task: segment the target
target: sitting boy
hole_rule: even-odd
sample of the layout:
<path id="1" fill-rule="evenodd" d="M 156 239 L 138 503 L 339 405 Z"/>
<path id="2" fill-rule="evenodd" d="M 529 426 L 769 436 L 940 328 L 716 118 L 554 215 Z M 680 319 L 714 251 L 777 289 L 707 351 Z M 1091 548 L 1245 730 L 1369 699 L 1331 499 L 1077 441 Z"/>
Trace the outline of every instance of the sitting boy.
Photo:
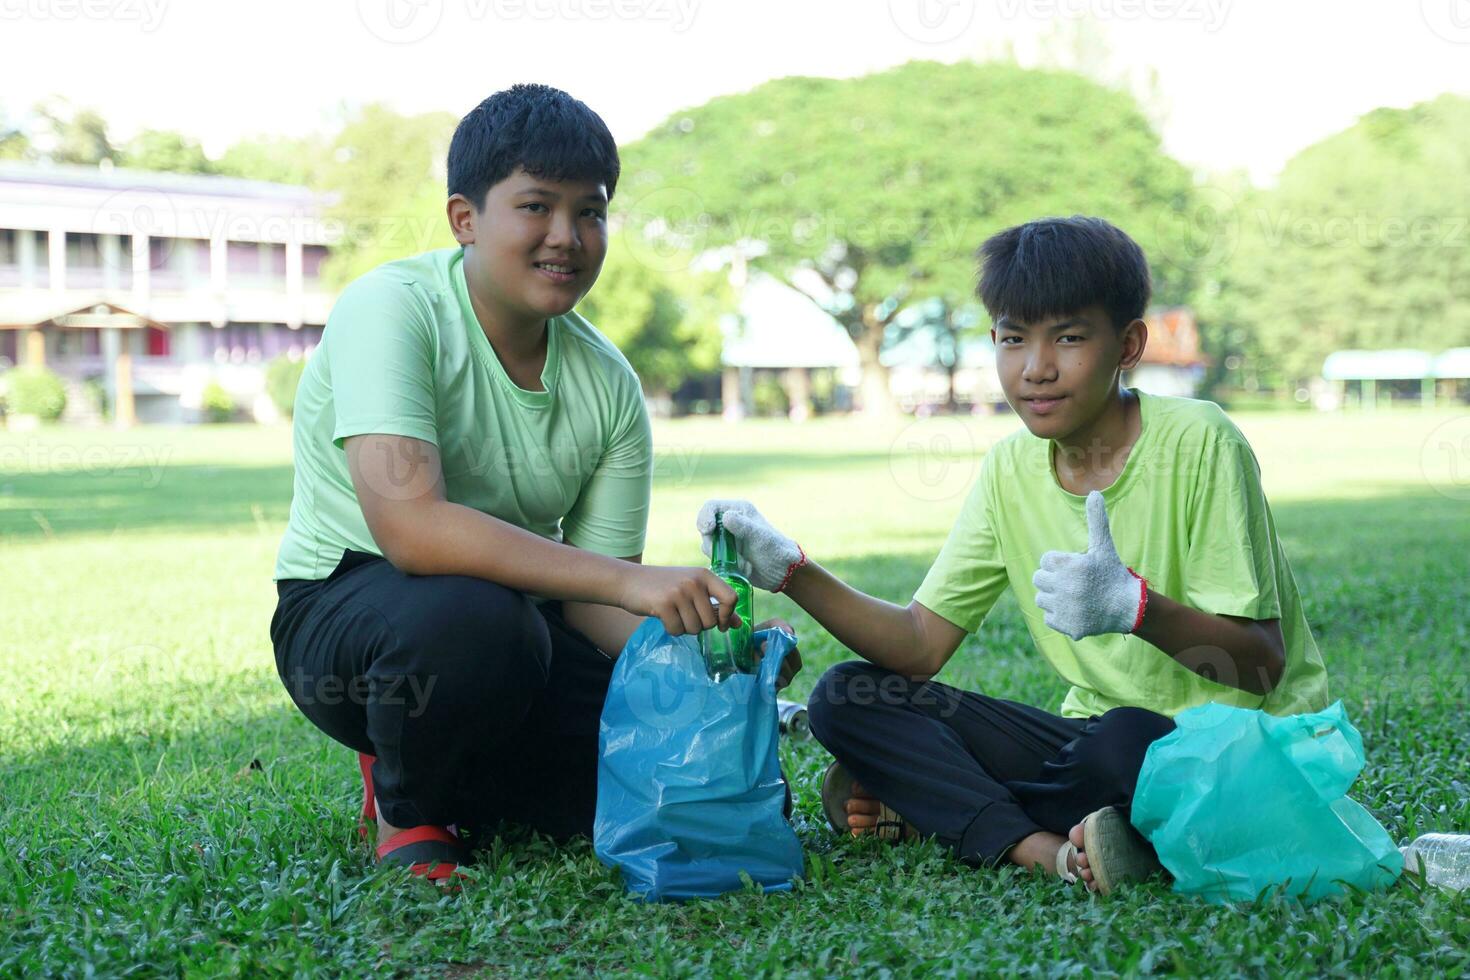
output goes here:
<path id="1" fill-rule="evenodd" d="M 1025 426 L 990 450 L 946 544 L 907 608 L 860 593 L 827 572 L 744 501 L 711 501 L 700 511 L 698 529 L 707 536 L 717 509 L 738 540 L 756 586 L 786 593 L 864 661 L 838 664 L 821 677 L 809 701 L 811 729 L 837 760 L 823 783 L 823 803 L 835 827 L 893 837 L 932 836 L 972 864 L 1038 866 L 1098 891 L 1159 871 L 1157 857 L 1126 820 L 1147 745 L 1173 730 L 1172 715 L 1210 700 L 1283 714 L 1322 709 L 1328 702 L 1326 675 L 1274 525 L 1251 446 L 1221 409 L 1209 401 L 1151 395 L 1121 386 L 1122 373 L 1138 364 L 1146 343 L 1150 276 L 1143 250 L 1119 229 L 1094 217 L 1034 220 L 985 241 L 979 295 L 992 319 L 997 368 L 1005 396 Z M 1038 649 L 1071 687 L 1058 714 L 931 681 L 1009 586 Z"/>
<path id="2" fill-rule="evenodd" d="M 366 823 L 377 823 L 377 859 L 444 882 L 468 856 L 458 830 L 510 818 L 557 837 L 590 832 L 595 802 L 599 718 L 616 653 L 644 615 L 657 616 L 674 635 L 731 623 L 735 593 L 708 569 L 641 566 L 653 471 L 650 426 L 638 379 L 618 349 L 572 309 L 596 281 L 607 249 L 606 211 L 621 169 L 616 146 L 603 121 L 582 102 L 546 86 L 519 85 L 490 96 L 460 121 L 449 148 L 447 219 L 459 246 L 387 263 L 350 284 L 338 300 L 298 389 L 293 426 L 295 478 L 290 517 L 276 565 L 278 600 L 270 631 L 280 676 L 299 709 L 326 734 L 360 753 Z"/>

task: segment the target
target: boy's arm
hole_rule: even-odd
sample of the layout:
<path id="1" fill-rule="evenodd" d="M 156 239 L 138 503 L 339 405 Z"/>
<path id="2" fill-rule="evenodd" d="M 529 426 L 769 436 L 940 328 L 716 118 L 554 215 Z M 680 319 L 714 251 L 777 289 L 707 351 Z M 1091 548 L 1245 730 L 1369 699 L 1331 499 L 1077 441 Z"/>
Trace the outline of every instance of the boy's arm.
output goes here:
<path id="1" fill-rule="evenodd" d="M 1046 625 L 1077 640 L 1106 633 L 1134 633 L 1207 679 L 1258 695 L 1269 694 L 1280 681 L 1285 665 L 1284 641 L 1278 619 L 1260 620 L 1204 612 L 1147 588 L 1146 580 L 1122 563 L 1113 541 L 1102 493 L 1093 490 L 1086 502 L 1090 545 L 1086 553 L 1049 552 L 1042 556 L 1040 569 L 1033 578 L 1037 606 L 1045 612 Z"/>
<path id="2" fill-rule="evenodd" d="M 777 530 L 749 502 L 740 500 L 710 500 L 702 507 L 695 524 L 702 536 L 705 554 L 710 552 L 716 512 L 720 512 L 724 527 L 737 539 L 742 569 L 754 586 L 773 592 L 785 592 L 846 647 L 877 666 L 917 679 L 926 679 L 939 671 L 964 639 L 966 632 L 915 601 L 904 607 L 873 597 L 852 588 L 808 558 L 797 543 Z"/>
<path id="3" fill-rule="evenodd" d="M 1148 589 L 1146 610 L 1135 634 L 1162 650 L 1188 669 L 1218 683 L 1259 695 L 1269 694 L 1280 681 L 1285 666 L 1285 646 L 1279 619 L 1259 620 L 1204 612 Z"/>
<path id="4" fill-rule="evenodd" d="M 562 605 L 562 614 L 566 623 L 589 639 L 598 649 L 611 656 L 616 657 L 641 622 L 643 618 L 616 606 L 578 600 L 565 600 Z M 635 565 L 642 565 L 642 554 L 619 559 Z M 575 547 L 574 542 L 566 541 L 568 545 Z"/>
<path id="5" fill-rule="evenodd" d="M 445 500 L 439 449 L 432 443 L 403 436 L 367 434 L 348 437 L 344 445 L 357 498 L 372 536 L 385 557 L 398 569 L 413 575 L 454 574 L 469 575 L 542 597 L 616 605 L 636 615 L 656 615 L 671 634 L 693 633 L 705 628 L 728 625 L 735 600 L 734 590 L 707 569 L 647 567 L 553 542 L 475 509 Z"/>
<path id="6" fill-rule="evenodd" d="M 965 638 L 966 632 L 914 600 L 906 608 L 868 595 L 847 585 L 815 562 L 807 560 L 791 575 L 784 591 L 846 647 L 875 665 L 915 679 L 928 679 L 941 670 Z"/>

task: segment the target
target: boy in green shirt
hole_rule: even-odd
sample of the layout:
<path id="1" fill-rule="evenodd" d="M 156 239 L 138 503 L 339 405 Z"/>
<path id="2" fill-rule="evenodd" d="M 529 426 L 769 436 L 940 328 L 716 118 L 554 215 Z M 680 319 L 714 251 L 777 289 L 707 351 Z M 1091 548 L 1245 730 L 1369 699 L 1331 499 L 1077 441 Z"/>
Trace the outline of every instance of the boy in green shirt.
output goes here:
<path id="1" fill-rule="evenodd" d="M 1158 870 L 1157 858 L 1126 819 L 1146 747 L 1173 729 L 1172 715 L 1211 700 L 1284 714 L 1322 709 L 1328 702 L 1325 672 L 1261 487 L 1258 463 L 1243 435 L 1213 402 L 1151 395 L 1121 386 L 1121 374 L 1138 363 L 1146 343 L 1150 277 L 1143 251 L 1121 231 L 1096 217 L 1036 220 L 1000 233 L 984 243 L 980 296 L 991 317 L 999 376 L 1005 395 L 1025 426 L 985 455 L 978 480 L 937 560 L 907 608 L 864 595 L 833 577 L 743 501 L 711 501 L 700 511 L 699 530 L 707 535 L 716 508 L 738 539 L 755 585 L 788 594 L 864 661 L 836 665 L 819 681 L 808 704 L 812 730 L 837 760 L 823 783 L 823 803 L 835 827 L 885 836 L 933 835 L 967 861 L 1041 866 L 1099 891 Z M 931 681 L 1007 587 L 1013 590 L 1038 650 L 1071 686 L 1059 715 Z"/>
<path id="2" fill-rule="evenodd" d="M 651 432 L 638 378 L 618 349 L 572 309 L 598 277 L 607 247 L 606 212 L 620 173 L 616 144 L 600 118 L 584 104 L 546 85 L 519 85 L 490 96 L 461 120 L 449 148 L 447 218 L 459 246 L 387 263 L 350 284 L 337 302 L 298 389 L 293 424 L 295 492 L 275 571 L 279 601 L 270 628 L 279 674 L 296 706 L 328 735 L 357 751 L 364 782 L 364 827 L 377 824 L 377 859 L 444 882 L 468 856 L 459 830 L 512 818 L 556 837 L 590 832 L 595 799 L 599 718 L 615 653 L 644 616 L 657 616 L 674 635 L 731 624 L 735 593 L 708 569 L 641 566 L 652 476 Z"/>

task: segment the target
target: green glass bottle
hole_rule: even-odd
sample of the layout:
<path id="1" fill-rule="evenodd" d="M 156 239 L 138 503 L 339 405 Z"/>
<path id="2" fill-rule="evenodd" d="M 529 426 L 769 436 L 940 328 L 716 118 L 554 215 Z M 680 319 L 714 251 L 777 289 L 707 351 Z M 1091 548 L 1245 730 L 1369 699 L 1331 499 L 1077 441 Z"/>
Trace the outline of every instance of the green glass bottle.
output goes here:
<path id="1" fill-rule="evenodd" d="M 725 581 L 736 593 L 735 611 L 740 617 L 741 625 L 723 632 L 716 628 L 705 630 L 701 635 L 701 647 L 709 674 L 718 680 L 737 672 L 755 673 L 754 654 L 751 644 L 753 629 L 753 591 L 750 581 L 740 572 L 737 543 L 734 537 L 723 525 L 722 514 L 716 512 L 711 551 L 711 570 Z"/>

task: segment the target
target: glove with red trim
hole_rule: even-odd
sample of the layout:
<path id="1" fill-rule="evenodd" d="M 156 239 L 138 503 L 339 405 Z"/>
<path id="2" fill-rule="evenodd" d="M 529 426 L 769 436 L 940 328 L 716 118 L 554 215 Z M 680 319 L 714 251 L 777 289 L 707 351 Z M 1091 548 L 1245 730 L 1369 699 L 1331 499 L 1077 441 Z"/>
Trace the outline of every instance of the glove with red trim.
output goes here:
<path id="1" fill-rule="evenodd" d="M 797 543 L 774 528 L 750 502 L 743 500 L 714 499 L 706 502 L 697 514 L 696 527 L 702 537 L 702 550 L 707 557 L 711 554 L 716 511 L 721 514 L 722 524 L 736 538 L 741 572 L 757 587 L 772 592 L 782 592 L 794 571 L 807 563 L 807 558 Z"/>
<path id="2" fill-rule="evenodd" d="M 1147 600 L 1147 581 L 1122 563 L 1112 539 L 1103 496 L 1098 490 L 1088 494 L 1086 505 L 1090 545 L 1085 553 L 1050 551 L 1043 555 L 1032 581 L 1037 590 L 1035 604 L 1046 612 L 1045 625 L 1078 640 L 1090 636 L 1109 633 L 1133 633 L 1142 622 Z"/>

